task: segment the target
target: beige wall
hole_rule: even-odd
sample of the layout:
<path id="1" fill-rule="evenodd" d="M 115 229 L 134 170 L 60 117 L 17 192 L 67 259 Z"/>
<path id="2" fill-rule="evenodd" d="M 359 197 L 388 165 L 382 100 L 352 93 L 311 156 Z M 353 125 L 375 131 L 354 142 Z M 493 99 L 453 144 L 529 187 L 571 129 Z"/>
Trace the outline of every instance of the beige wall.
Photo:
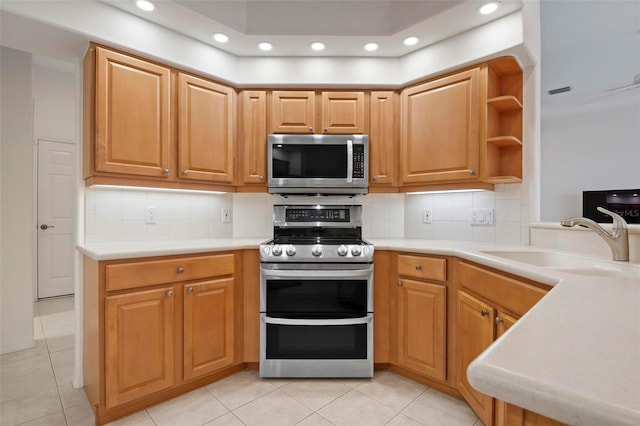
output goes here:
<path id="1" fill-rule="evenodd" d="M 33 180 L 32 103 L 31 54 L 3 47 L 0 52 L 1 81 L 0 92 L 1 141 L 0 156 L 0 194 L 1 202 L 0 225 L 1 236 L 0 251 L 0 353 L 9 352 L 34 346 L 33 331 L 33 306 L 32 302 L 33 268 L 33 227 L 34 223 Z"/>

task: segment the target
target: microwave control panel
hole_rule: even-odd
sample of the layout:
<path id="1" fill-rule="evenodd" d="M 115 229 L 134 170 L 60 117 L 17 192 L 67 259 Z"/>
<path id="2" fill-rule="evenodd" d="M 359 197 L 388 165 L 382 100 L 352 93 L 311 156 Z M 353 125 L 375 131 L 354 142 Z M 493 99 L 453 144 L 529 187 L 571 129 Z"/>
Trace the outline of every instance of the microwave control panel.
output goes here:
<path id="1" fill-rule="evenodd" d="M 360 179 L 364 178 L 365 168 L 365 153 L 364 155 L 365 146 L 360 144 L 353 145 L 353 178 L 360 178 Z"/>

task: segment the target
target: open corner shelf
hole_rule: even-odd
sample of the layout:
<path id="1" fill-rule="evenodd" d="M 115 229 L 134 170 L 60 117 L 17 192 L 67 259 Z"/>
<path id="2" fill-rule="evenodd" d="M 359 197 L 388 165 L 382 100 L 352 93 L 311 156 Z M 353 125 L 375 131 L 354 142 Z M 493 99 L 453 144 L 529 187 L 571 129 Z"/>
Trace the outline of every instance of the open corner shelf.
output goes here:
<path id="1" fill-rule="evenodd" d="M 493 98 L 488 99 L 487 104 L 492 107 L 501 112 L 508 111 L 513 111 L 517 110 L 522 109 L 522 104 L 515 96 L 511 95 L 506 95 L 502 96 L 498 96 Z"/>
<path id="2" fill-rule="evenodd" d="M 513 147 L 521 147 L 522 143 L 520 139 L 514 136 L 499 136 L 497 137 L 493 137 L 487 138 L 487 142 L 496 146 L 500 148 Z"/>

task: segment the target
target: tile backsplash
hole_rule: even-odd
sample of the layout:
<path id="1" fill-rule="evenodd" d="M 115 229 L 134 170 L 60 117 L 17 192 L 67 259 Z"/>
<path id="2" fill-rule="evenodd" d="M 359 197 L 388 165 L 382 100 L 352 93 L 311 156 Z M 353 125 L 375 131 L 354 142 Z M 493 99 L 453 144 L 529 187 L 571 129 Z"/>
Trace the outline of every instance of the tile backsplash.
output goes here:
<path id="1" fill-rule="evenodd" d="M 284 197 L 262 193 L 213 194 L 182 192 L 169 192 L 134 189 L 88 188 L 85 197 L 85 242 L 113 242 L 215 238 L 272 238 L 272 213 L 274 204 L 347 203 L 363 204 L 363 237 L 384 239 L 413 238 L 529 244 L 529 238 L 527 197 L 521 184 L 511 185 L 496 185 L 496 191 L 416 194 L 370 194 L 353 198 L 337 197 Z M 471 208 L 489 208 L 495 210 L 494 225 L 470 225 Z M 155 224 L 145 224 L 145 207 L 155 207 Z M 432 209 L 432 224 L 422 222 L 422 211 L 426 208 Z M 222 222 L 222 209 L 231 211 L 231 222 Z"/>
<path id="2" fill-rule="evenodd" d="M 215 238 L 229 238 L 233 235 L 232 223 L 222 223 L 222 208 L 232 210 L 233 199 L 231 194 L 216 194 L 181 192 L 148 191 L 135 189 L 87 188 L 85 195 L 85 242 L 115 242 Z M 155 223 L 145 223 L 145 207 L 155 207 Z"/>

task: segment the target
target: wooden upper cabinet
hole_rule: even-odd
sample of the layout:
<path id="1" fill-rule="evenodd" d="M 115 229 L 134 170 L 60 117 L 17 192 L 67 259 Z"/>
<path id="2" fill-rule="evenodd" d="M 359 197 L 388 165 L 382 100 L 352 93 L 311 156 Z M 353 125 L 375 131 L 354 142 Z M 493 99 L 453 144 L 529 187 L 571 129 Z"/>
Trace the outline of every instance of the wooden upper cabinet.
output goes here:
<path id="1" fill-rule="evenodd" d="M 316 109 L 315 106 L 315 91 L 272 91 L 271 114 L 271 133 L 314 133 Z"/>
<path id="2" fill-rule="evenodd" d="M 234 278 L 229 278 L 200 282 L 184 285 L 184 376 L 185 380 L 211 373 L 233 364 L 234 360 Z"/>
<path id="3" fill-rule="evenodd" d="M 457 334 L 458 372 L 458 390 L 480 418 L 485 425 L 493 425 L 493 398 L 477 391 L 469 384 L 467 377 L 467 368 L 472 361 L 494 341 L 494 323 L 496 316 L 496 310 L 491 306 L 462 291 L 458 291 L 458 329 Z"/>
<path id="4" fill-rule="evenodd" d="M 178 152 L 179 178 L 226 183 L 233 183 L 235 129 L 234 131 L 235 99 L 235 93 L 232 88 L 185 74 L 180 73 L 178 78 L 179 92 L 179 102 L 178 106 L 179 116 Z"/>
<path id="5" fill-rule="evenodd" d="M 266 91 L 243 91 L 240 96 L 240 111 L 239 144 L 240 148 L 239 153 L 239 158 L 241 163 L 239 169 L 239 179 L 241 184 L 266 184 L 267 162 L 266 158 L 267 152 L 267 100 Z"/>
<path id="6" fill-rule="evenodd" d="M 398 135 L 397 128 L 397 95 L 392 91 L 379 91 L 375 92 L 371 92 L 370 99 L 369 165 L 370 186 L 374 186 L 378 185 L 385 186 L 396 184 L 396 161 L 397 157 L 396 150 L 396 143 Z"/>
<path id="7" fill-rule="evenodd" d="M 474 68 L 406 89 L 402 93 L 401 178 L 401 184 L 436 183 L 440 182 L 477 180 L 479 175 L 480 123 L 480 69 Z"/>
<path id="8" fill-rule="evenodd" d="M 321 132 L 328 134 L 365 134 L 365 97 L 364 92 L 322 92 L 322 125 Z"/>
<path id="9" fill-rule="evenodd" d="M 105 297 L 105 351 L 106 407 L 111 408 L 173 386 L 174 382 L 174 306 L 173 287 L 169 287 Z"/>
<path id="10" fill-rule="evenodd" d="M 96 52 L 95 131 L 95 171 L 160 177 L 169 175 L 170 155 L 170 69 L 138 59 L 97 47 Z"/>

